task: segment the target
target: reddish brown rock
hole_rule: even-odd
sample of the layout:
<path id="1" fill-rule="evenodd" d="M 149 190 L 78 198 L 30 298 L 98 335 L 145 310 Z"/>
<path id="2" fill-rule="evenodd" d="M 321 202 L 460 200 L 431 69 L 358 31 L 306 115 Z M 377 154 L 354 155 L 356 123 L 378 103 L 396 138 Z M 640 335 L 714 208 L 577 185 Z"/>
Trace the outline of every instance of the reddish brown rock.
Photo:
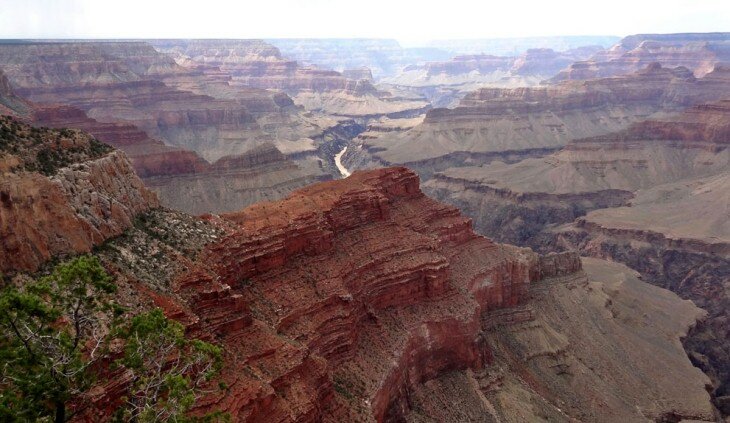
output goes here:
<path id="1" fill-rule="evenodd" d="M 291 412 L 303 420 L 353 416 L 357 411 L 335 399 L 333 382 L 327 369 L 341 368 L 351 383 L 362 384 L 364 391 L 357 394 L 373 404 L 365 412 L 380 420 L 410 387 L 449 369 L 482 366 L 488 356 L 478 338 L 480 316 L 487 311 L 523 302 L 528 283 L 540 277 L 540 266 L 534 253 L 493 243 L 472 233 L 469 220 L 461 217 L 456 209 L 437 203 L 421 194 L 416 174 L 401 168 L 356 173 L 348 179 L 315 185 L 296 192 L 283 201 L 258 205 L 223 217 L 239 226 L 222 240 L 207 247 L 202 258 L 236 294 L 240 294 L 253 309 L 254 323 L 238 333 L 226 331 L 225 340 L 230 359 L 255 369 L 268 368 L 267 377 L 254 383 L 238 371 L 225 378 L 231 389 L 222 397 L 201 401 L 201 409 L 223 408 L 238 419 L 258 421 Z M 297 339 L 296 348 L 289 352 L 280 342 L 264 341 L 267 326 L 289 339 Z M 391 363 L 381 359 L 394 354 L 397 360 Z M 285 394 L 293 389 L 303 394 L 292 397 Z M 363 373 L 358 366 L 373 369 Z"/>
<path id="2" fill-rule="evenodd" d="M 123 153 L 117 152 L 96 154 L 81 162 L 72 162 L 45 175 L 35 171 L 23 169 L 23 162 L 28 163 L 29 157 L 15 155 L 14 151 L 0 151 L 0 237 L 1 241 L 0 270 L 4 272 L 21 270 L 33 271 L 53 256 L 83 253 L 107 239 L 120 234 L 130 226 L 135 215 L 158 205 L 156 196 L 146 188 L 137 176 Z M 42 145 L 56 150 L 59 155 L 90 148 L 90 137 L 77 133 L 67 136 L 49 130 L 42 135 Z M 13 131 L 21 137 L 32 137 L 29 127 L 15 123 L 16 127 Z M 3 125 L 13 122 L 4 118 Z"/>

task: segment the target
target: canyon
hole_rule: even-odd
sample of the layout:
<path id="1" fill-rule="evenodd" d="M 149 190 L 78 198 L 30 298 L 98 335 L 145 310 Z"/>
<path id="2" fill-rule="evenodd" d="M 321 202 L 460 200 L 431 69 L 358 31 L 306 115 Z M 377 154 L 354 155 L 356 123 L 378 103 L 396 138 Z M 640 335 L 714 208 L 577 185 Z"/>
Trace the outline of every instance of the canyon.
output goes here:
<path id="1" fill-rule="evenodd" d="M 208 75 L 177 65 L 172 58 L 158 52 L 145 42 L 109 42 L 49 43 L 30 42 L 0 45 L 0 64 L 14 93 L 33 103 L 35 111 L 29 120 L 45 126 L 80 128 L 127 152 L 139 173 L 169 205 L 193 212 L 234 210 L 261 198 L 269 198 L 315 181 L 331 178 L 333 173 L 320 160 L 317 140 L 346 131 L 351 124 L 320 116 L 306 117 L 286 95 L 250 88 L 237 88 L 230 85 L 225 75 Z M 181 175 L 196 182 L 188 186 L 194 195 L 188 199 L 180 196 L 180 188 L 174 182 Z M 228 180 L 237 182 L 242 195 L 233 197 L 221 174 Z M 207 190 L 229 192 L 222 197 L 207 194 Z M 266 153 L 275 147 L 285 155 Z M 255 163 L 272 162 L 271 168 Z"/>
<path id="2" fill-rule="evenodd" d="M 730 62 L 728 33 L 586 37 L 553 37 L 494 40 L 438 40 L 416 49 L 388 39 L 164 39 L 97 41 L 0 41 L 0 280 L 17 284 L 48 271 L 49 264 L 82 254 L 94 254 L 115 279 L 117 300 L 131 315 L 158 307 L 185 326 L 185 334 L 223 347 L 223 370 L 196 400 L 192 415 L 223 411 L 234 421 L 326 421 L 635 422 L 724 421 L 730 413 L 730 225 Z M 74 421 L 104 421 L 126 390 L 124 378 L 95 385 L 92 394 L 74 405 Z"/>
<path id="3" fill-rule="evenodd" d="M 694 106 L 679 114 L 639 122 L 622 131 L 573 141 L 555 153 L 510 164 L 500 161 L 482 165 L 449 168 L 434 175 L 423 187 L 430 195 L 454 205 L 474 219 L 478 231 L 501 241 L 529 246 L 539 251 L 577 250 L 583 255 L 610 259 L 640 271 L 644 280 L 671 290 L 703 307 L 709 314 L 701 327 L 684 340 L 693 361 L 712 376 L 717 406 L 727 411 L 728 357 L 727 329 L 729 249 L 728 238 L 728 171 L 730 164 L 727 147 L 730 112 L 728 100 Z"/>
<path id="4" fill-rule="evenodd" d="M 160 207 L 133 172 L 95 172 L 111 160 L 127 170 L 132 169 L 123 152 L 93 146 L 90 138 L 77 131 L 41 130 L 38 143 L 32 142 L 36 130 L 14 120 L 2 122 L 18 137 L 14 148 L 3 150 L 2 197 L 7 200 L 7 189 L 30 189 L 12 182 L 17 178 L 34 178 L 54 185 L 63 176 L 66 191 L 88 190 L 111 199 L 127 197 L 135 209 L 105 212 L 106 221 L 90 210 L 75 234 L 92 233 L 93 251 L 114 274 L 118 302 L 130 311 L 158 307 L 186 326 L 187 334 L 224 346 L 224 370 L 218 382 L 225 389 L 213 390 L 197 401 L 193 414 L 214 410 L 227 412 L 234 421 L 342 421 L 419 420 L 442 411 L 439 402 L 462 401 L 466 406 L 453 410 L 486 421 L 518 421 L 532 417 L 563 421 L 580 419 L 640 421 L 674 416 L 710 422 L 714 417 L 705 375 L 692 366 L 678 341 L 704 312 L 688 302 L 637 280 L 635 272 L 615 263 L 580 258 L 573 252 L 539 255 L 529 249 L 496 243 L 473 232 L 470 220 L 453 207 L 437 202 L 421 193 L 418 175 L 403 167 L 356 172 L 346 179 L 320 183 L 295 191 L 282 200 L 258 203 L 235 213 L 194 217 Z M 13 221 L 14 246 L 37 245 L 31 227 L 79 207 L 79 197 L 66 194 L 44 197 L 54 206 L 29 208 L 13 192 L 2 208 L 4 216 L 26 216 Z M 94 389 L 94 395 L 74 410 L 78 422 L 102 420 L 124 389 L 122 380 L 112 380 Z M 30 165 L 40 153 L 17 155 L 10 151 L 40 151 L 47 148 L 69 155 L 43 174 Z M 18 261 L 14 254 L 3 259 L 3 272 L 37 269 L 40 261 Z M 52 250 L 54 258 L 89 250 L 89 244 L 66 244 Z M 63 235 L 73 222 L 49 227 L 47 233 Z M 630 372 L 625 371 L 625 354 L 638 355 Z M 682 309 L 683 313 L 667 315 L 667 307 Z M 661 365 L 641 359 L 662 356 Z M 113 222 L 118 225 L 112 232 L 100 229 Z M 593 386 L 595 390 L 581 390 L 575 386 Z M 589 400 L 600 393 L 601 403 Z M 624 375 L 606 380 L 605 374 Z"/>

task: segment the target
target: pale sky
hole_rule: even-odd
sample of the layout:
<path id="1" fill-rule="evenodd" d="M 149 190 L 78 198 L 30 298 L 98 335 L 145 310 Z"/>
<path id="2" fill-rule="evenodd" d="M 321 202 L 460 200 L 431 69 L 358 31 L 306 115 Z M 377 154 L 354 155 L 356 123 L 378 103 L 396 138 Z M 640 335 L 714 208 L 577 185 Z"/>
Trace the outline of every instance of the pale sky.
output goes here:
<path id="1" fill-rule="evenodd" d="M 639 33 L 730 31 L 730 0 L 606 0 L 600 1 L 578 0 L 437 0 L 356 0 L 195 0 L 0 0 L 0 38 L 334 38 L 394 38 L 408 46 L 435 39 L 494 38 L 561 35 L 613 35 L 622 36 Z"/>

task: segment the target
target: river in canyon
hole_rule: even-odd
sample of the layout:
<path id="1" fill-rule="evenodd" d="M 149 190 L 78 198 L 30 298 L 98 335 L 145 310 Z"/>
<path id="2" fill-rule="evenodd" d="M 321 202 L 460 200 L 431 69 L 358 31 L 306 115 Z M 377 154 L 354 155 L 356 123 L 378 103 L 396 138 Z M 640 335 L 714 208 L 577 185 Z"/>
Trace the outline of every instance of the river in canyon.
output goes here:
<path id="1" fill-rule="evenodd" d="M 347 149 L 346 145 L 340 152 L 336 154 L 334 158 L 335 162 L 336 165 L 343 178 L 349 177 L 351 173 L 347 170 L 347 168 L 343 165 L 341 160 Z"/>

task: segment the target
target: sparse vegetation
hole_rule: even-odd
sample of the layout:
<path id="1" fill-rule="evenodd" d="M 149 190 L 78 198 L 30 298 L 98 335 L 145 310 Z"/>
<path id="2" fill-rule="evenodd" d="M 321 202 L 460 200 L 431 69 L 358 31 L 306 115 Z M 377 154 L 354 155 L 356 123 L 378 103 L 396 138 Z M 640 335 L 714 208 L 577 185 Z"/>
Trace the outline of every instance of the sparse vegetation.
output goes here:
<path id="1" fill-rule="evenodd" d="M 103 156 L 112 151 L 111 147 L 84 133 L 66 128 L 58 130 L 34 127 L 20 123 L 11 117 L 0 117 L 0 154 L 7 153 L 15 155 L 21 163 L 16 169 L 34 172 L 39 172 L 48 176 L 55 174 L 59 169 L 73 164 L 95 159 Z"/>
<path id="2" fill-rule="evenodd" d="M 221 352 L 219 347 L 203 341 L 186 338 L 182 324 L 166 318 L 160 308 L 130 317 L 114 300 L 115 284 L 95 256 L 83 256 L 56 266 L 48 275 L 17 286 L 5 286 L 0 292 L 0 421 L 14 422 L 37 421 L 68 422 L 78 410 L 73 404 L 82 404 L 92 387 L 101 385 L 119 365 L 132 375 L 126 398 L 118 399 L 116 417 L 122 421 L 145 422 L 178 422 L 224 420 L 225 416 L 216 414 L 194 419 L 186 416 L 206 382 L 220 370 Z M 113 361 L 111 353 L 120 342 L 123 347 L 122 358 Z"/>

